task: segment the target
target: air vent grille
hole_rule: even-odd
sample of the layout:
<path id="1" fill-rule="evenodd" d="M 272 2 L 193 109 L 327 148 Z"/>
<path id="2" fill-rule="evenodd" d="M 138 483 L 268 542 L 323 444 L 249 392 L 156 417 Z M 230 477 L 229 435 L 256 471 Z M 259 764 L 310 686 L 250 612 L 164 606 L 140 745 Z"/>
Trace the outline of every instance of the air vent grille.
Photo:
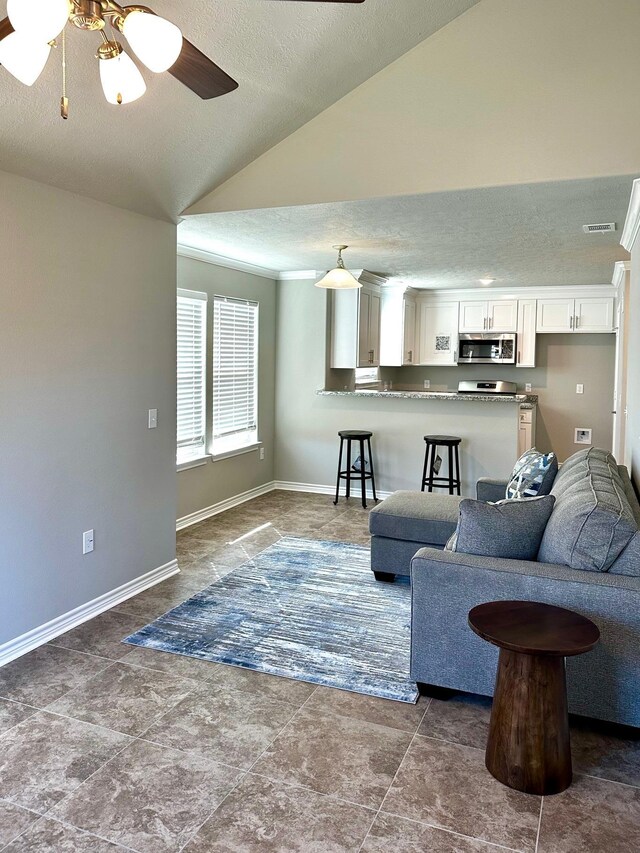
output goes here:
<path id="1" fill-rule="evenodd" d="M 603 223 L 583 225 L 583 231 L 588 234 L 595 233 L 595 234 L 611 232 L 616 232 L 616 222 L 613 223 Z"/>

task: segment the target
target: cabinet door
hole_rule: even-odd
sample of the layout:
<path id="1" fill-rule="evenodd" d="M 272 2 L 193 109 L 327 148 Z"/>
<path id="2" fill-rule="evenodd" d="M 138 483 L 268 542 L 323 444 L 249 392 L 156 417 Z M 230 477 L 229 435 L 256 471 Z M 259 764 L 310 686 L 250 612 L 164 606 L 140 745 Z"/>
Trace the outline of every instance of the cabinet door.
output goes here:
<path id="1" fill-rule="evenodd" d="M 536 329 L 536 310 L 537 306 L 535 298 L 528 300 L 519 300 L 518 305 L 517 346 L 517 350 L 516 367 L 535 367 Z"/>
<path id="2" fill-rule="evenodd" d="M 513 332 L 517 330 L 518 312 L 518 300 L 498 300 L 496 301 L 489 301 L 487 314 L 488 318 L 488 330 L 499 332 Z"/>
<path id="3" fill-rule="evenodd" d="M 613 332 L 613 313 L 614 301 L 612 297 L 595 298 L 589 297 L 575 299 L 575 317 L 574 328 L 576 332 Z"/>
<path id="4" fill-rule="evenodd" d="M 403 308 L 403 364 L 412 364 L 417 361 L 416 346 L 416 303 L 411 300 L 405 300 Z"/>
<path id="5" fill-rule="evenodd" d="M 459 302 L 437 304 L 426 303 L 420 304 L 419 315 L 419 363 L 430 365 L 457 365 L 458 335 L 458 312 Z"/>
<path id="6" fill-rule="evenodd" d="M 470 302 L 461 302 L 459 314 L 459 331 L 463 333 L 472 332 L 481 332 L 486 330 L 488 325 L 487 316 L 487 301 L 472 301 Z"/>
<path id="7" fill-rule="evenodd" d="M 573 327 L 574 303 L 574 299 L 556 298 L 537 300 L 537 322 L 536 329 L 538 333 L 553 332 L 565 332 L 572 331 Z"/>
<path id="8" fill-rule="evenodd" d="M 363 367 L 370 366 L 372 362 L 369 343 L 369 317 L 371 296 L 370 293 L 364 290 L 360 290 L 359 295 L 358 328 L 358 367 Z"/>
<path id="9" fill-rule="evenodd" d="M 369 294 L 368 338 L 368 349 L 372 365 L 379 366 L 380 362 L 380 327 L 381 305 L 381 297 L 377 294 Z"/>

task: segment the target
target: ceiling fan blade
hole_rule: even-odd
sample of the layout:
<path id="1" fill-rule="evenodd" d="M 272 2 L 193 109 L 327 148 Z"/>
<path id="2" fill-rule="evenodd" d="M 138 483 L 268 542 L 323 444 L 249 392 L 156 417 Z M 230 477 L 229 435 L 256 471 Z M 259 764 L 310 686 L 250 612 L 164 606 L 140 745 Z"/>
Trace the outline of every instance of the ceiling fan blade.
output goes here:
<path id="1" fill-rule="evenodd" d="M 238 87 L 238 83 L 187 40 L 183 38 L 183 45 L 182 50 L 177 60 L 169 70 L 169 73 L 203 99 L 209 99 L 229 93 Z"/>
<path id="2" fill-rule="evenodd" d="M 10 22 L 8 17 L 0 21 L 0 40 L 3 39 L 14 31 L 13 27 Z"/>

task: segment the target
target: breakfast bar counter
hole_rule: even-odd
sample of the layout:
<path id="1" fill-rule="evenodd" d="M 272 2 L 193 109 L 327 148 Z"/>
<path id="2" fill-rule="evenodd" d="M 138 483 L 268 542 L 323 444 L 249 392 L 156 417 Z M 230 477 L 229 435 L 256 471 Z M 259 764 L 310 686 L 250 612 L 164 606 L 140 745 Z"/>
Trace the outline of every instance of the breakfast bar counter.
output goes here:
<path id="1" fill-rule="evenodd" d="M 363 389 L 359 390 L 329 390 L 323 389 L 316 392 L 319 396 L 330 396 L 411 399 L 468 402 L 484 402 L 496 404 L 501 403 L 517 403 L 521 405 L 536 405 L 538 400 L 537 395 L 525 394 L 497 394 L 463 393 L 455 391 L 432 391 Z"/>

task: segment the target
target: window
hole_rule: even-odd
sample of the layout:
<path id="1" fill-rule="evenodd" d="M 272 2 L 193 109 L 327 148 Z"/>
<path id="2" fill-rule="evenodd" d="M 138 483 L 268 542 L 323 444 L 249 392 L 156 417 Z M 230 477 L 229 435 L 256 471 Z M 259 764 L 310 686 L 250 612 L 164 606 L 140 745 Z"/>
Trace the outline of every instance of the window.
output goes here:
<path id="1" fill-rule="evenodd" d="M 236 450 L 257 442 L 257 359 L 258 337 L 258 303 L 242 300 L 215 296 L 213 300 L 213 358 L 212 381 L 212 454 L 217 455 Z"/>
<path id="2" fill-rule="evenodd" d="M 177 303 L 177 463 L 181 464 L 205 455 L 205 426 L 206 422 L 205 399 L 206 377 L 206 318 L 207 298 L 206 294 L 192 291 L 178 290 Z"/>

